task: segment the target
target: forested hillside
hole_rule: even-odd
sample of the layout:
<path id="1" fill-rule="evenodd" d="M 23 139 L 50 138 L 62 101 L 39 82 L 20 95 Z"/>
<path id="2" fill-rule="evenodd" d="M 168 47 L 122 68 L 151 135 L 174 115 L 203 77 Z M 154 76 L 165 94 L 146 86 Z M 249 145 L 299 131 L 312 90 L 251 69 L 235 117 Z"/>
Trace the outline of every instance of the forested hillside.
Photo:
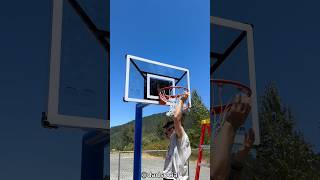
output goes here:
<path id="1" fill-rule="evenodd" d="M 189 112 L 186 112 L 183 124 L 191 142 L 192 147 L 195 148 L 198 146 L 200 135 L 201 129 L 200 121 L 209 118 L 209 111 L 207 107 L 203 103 L 201 97 L 194 90 L 191 95 L 192 95 L 192 107 Z M 143 118 L 143 149 L 167 149 L 168 143 L 163 134 L 162 126 L 166 121 L 168 117 L 163 112 L 158 114 L 154 114 Z M 114 127 L 111 128 L 111 149 L 120 150 L 133 150 L 134 134 L 134 119 L 126 124 Z"/>

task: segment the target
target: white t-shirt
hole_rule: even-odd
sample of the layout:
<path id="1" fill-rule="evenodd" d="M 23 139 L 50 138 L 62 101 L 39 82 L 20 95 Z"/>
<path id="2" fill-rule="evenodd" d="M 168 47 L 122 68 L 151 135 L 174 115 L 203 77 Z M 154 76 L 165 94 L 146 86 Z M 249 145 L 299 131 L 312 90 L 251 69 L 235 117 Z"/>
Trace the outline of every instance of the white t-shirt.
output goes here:
<path id="1" fill-rule="evenodd" d="M 188 159 L 191 155 L 191 151 L 190 142 L 188 137 L 184 130 L 183 129 L 183 134 L 181 139 L 178 139 L 178 138 L 175 132 L 173 132 L 170 138 L 170 142 L 166 156 L 163 173 L 175 177 L 166 177 L 166 179 L 183 180 L 184 180 L 188 179 L 187 172 L 188 169 L 187 164 Z"/>

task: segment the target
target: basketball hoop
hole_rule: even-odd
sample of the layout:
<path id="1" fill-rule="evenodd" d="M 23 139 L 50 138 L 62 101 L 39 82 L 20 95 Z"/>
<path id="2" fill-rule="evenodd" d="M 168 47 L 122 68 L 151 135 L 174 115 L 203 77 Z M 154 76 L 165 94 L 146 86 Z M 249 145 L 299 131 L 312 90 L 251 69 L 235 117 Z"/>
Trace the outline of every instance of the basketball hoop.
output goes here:
<path id="1" fill-rule="evenodd" d="M 219 101 L 219 105 L 213 105 L 213 107 L 211 107 L 211 114 L 212 114 L 214 118 L 213 120 L 214 136 L 216 136 L 223 125 L 224 123 L 225 115 L 229 108 L 231 107 L 232 103 L 229 102 L 226 104 L 222 102 L 222 88 L 225 86 L 230 86 L 239 90 L 239 92 L 244 94 L 250 97 L 252 93 L 251 89 L 247 86 L 239 82 L 230 80 L 218 79 L 211 79 L 211 83 L 213 83 L 213 86 L 218 86 L 218 93 Z M 219 117 L 217 120 L 216 116 L 219 115 Z"/>
<path id="2" fill-rule="evenodd" d="M 223 94 L 221 94 L 221 88 L 226 85 L 232 86 L 237 89 L 242 93 L 250 97 L 252 93 L 250 88 L 247 86 L 239 82 L 230 80 L 218 79 L 211 79 L 211 83 L 218 86 L 219 88 L 219 96 Z M 214 112 L 215 114 L 219 114 L 224 112 L 231 104 L 224 104 L 221 102 L 220 101 L 220 105 L 215 105 L 211 108 L 211 112 Z"/>
<path id="3" fill-rule="evenodd" d="M 162 105 L 168 105 L 170 106 L 170 110 L 165 114 L 168 116 L 172 116 L 174 115 L 176 106 L 180 103 L 180 99 L 184 94 L 189 93 L 189 91 L 188 89 L 181 86 L 168 86 L 170 87 L 165 87 L 160 89 L 159 92 L 159 104 Z M 185 110 L 189 108 L 187 101 L 187 99 L 183 107 L 183 110 Z"/>

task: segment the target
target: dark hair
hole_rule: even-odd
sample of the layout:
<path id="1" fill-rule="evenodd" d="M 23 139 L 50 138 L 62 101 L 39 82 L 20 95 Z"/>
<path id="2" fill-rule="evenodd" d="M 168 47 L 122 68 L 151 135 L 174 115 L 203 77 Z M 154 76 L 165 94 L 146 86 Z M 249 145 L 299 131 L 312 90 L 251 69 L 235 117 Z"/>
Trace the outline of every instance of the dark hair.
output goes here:
<path id="1" fill-rule="evenodd" d="M 169 127 L 174 124 L 174 122 L 171 118 L 171 120 L 167 120 L 167 122 L 161 127 L 164 129 L 165 129 Z M 181 122 L 181 126 L 184 127 L 183 122 L 182 120 Z"/>
<path id="2" fill-rule="evenodd" d="M 167 121 L 163 127 L 165 129 L 173 125 L 174 123 L 174 121 Z"/>

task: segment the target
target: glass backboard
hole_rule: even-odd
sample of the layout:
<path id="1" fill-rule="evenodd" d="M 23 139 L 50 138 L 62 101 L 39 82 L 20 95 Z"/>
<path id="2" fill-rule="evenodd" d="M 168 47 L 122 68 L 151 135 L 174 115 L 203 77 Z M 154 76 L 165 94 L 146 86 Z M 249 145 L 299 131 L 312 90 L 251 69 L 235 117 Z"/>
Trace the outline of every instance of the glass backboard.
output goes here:
<path id="1" fill-rule="evenodd" d="M 109 0 L 96 1 L 74 0 L 53 0 L 52 31 L 50 69 L 49 87 L 48 108 L 45 119 L 45 125 L 50 126 L 61 126 L 85 128 L 105 129 L 109 128 L 109 58 L 110 47 L 109 42 Z"/>

